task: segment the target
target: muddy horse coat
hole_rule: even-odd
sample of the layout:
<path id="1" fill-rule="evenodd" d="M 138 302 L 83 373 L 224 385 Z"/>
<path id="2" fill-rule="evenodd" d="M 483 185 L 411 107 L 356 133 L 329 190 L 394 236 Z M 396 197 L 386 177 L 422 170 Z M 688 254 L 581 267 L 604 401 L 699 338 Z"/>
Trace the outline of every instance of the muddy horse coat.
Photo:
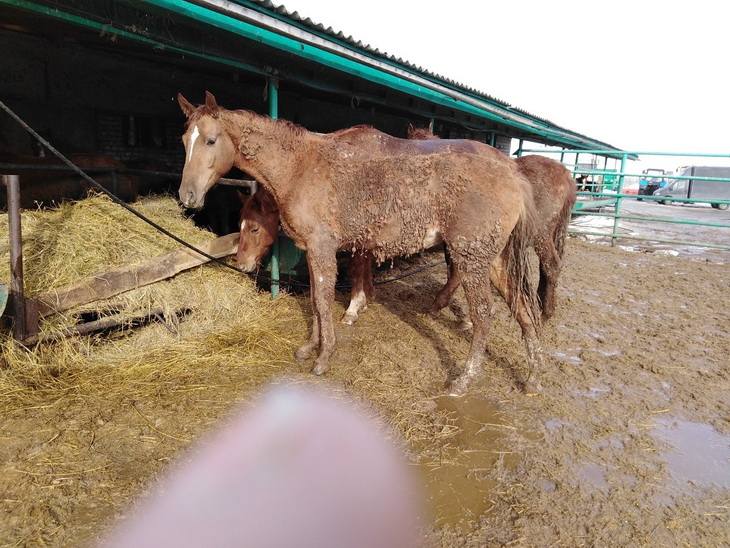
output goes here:
<path id="1" fill-rule="evenodd" d="M 466 141 L 417 141 L 394 138 L 371 128 L 353 128 L 325 135 L 310 132 L 285 121 L 277 121 L 245 110 L 231 111 L 218 107 L 214 97 L 207 92 L 205 104 L 196 108 L 179 94 L 179 103 L 188 120 L 183 140 L 187 153 L 179 194 L 186 207 L 201 207 L 207 192 L 233 165 L 252 176 L 271 193 L 280 211 L 282 226 L 298 247 L 307 251 L 314 316 L 310 340 L 298 349 L 296 358 L 305 359 L 319 349 L 313 370 L 317 375 L 326 372 L 336 343 L 331 308 L 334 297 L 337 251 L 368 252 L 378 260 L 419 252 L 440 237 L 447 244 L 466 295 L 474 328 L 471 347 L 464 371 L 452 386 L 455 392 L 464 392 L 472 379 L 480 374 L 485 352 L 491 303 L 490 278 L 507 300 L 521 325 L 531 367 L 539 357 L 536 333 L 539 311 L 530 285 L 527 255 L 534 213 L 531 188 L 512 160 L 488 146 Z"/>

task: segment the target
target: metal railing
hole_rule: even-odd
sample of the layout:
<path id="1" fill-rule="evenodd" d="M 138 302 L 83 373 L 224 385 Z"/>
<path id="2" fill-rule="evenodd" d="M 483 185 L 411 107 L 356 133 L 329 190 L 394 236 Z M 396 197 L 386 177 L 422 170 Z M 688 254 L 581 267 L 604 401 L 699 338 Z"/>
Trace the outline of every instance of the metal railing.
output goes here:
<path id="1" fill-rule="evenodd" d="M 664 217 L 653 215 L 638 215 L 634 212 L 622 213 L 622 206 L 626 200 L 640 200 L 649 202 L 691 204 L 710 204 L 716 208 L 730 204 L 730 192 L 724 192 L 716 198 L 704 196 L 697 198 L 690 194 L 686 197 L 678 197 L 666 195 L 642 195 L 625 192 L 625 183 L 627 178 L 652 178 L 668 180 L 670 184 L 676 181 L 704 181 L 730 185 L 730 177 L 716 177 L 712 176 L 668 174 L 660 175 L 634 173 L 627 170 L 627 161 L 643 156 L 703 158 L 726 158 L 730 167 L 730 154 L 706 153 L 673 153 L 654 151 L 620 151 L 620 167 L 616 170 L 600 169 L 587 169 L 579 167 L 579 155 L 584 154 L 607 156 L 616 156 L 616 150 L 598 150 L 524 149 L 520 148 L 517 152 L 518 156 L 528 153 L 551 155 L 559 155 L 562 162 L 566 154 L 575 154 L 575 163 L 565 165 L 576 176 L 586 175 L 593 178 L 594 182 L 585 185 L 591 190 L 577 191 L 578 199 L 572 215 L 600 217 L 613 219 L 611 231 L 568 229 L 571 234 L 603 237 L 610 240 L 612 246 L 622 239 L 644 241 L 657 243 L 701 247 L 730 251 L 730 231 L 726 240 L 717 242 L 656 237 L 651 235 L 627 234 L 621 232 L 621 220 L 633 223 L 656 223 L 682 225 L 695 228 L 706 227 L 713 229 L 730 229 L 730 222 L 723 218 L 717 221 L 692 219 L 677 217 Z M 616 183 L 607 191 L 602 183 L 595 183 L 596 177 L 615 177 Z"/>

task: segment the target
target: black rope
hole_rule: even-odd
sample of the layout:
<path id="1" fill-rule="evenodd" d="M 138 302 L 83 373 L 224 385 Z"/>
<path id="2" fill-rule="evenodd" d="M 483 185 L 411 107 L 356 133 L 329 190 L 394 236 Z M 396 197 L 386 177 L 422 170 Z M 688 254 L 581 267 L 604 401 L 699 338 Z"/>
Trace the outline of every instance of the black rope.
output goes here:
<path id="1" fill-rule="evenodd" d="M 184 240 L 135 209 L 91 177 L 59 151 L 48 141 L 39 134 L 17 114 L 0 99 L 0 107 L 33 137 L 65 164 L 95 188 L 107 196 L 115 203 L 134 215 L 161 233 L 187 248 L 215 263 L 241 274 L 249 273 L 221 259 L 211 255 Z M 374 282 L 374 285 L 381 285 L 397 281 L 443 264 L 443 260 L 408 271 L 398 276 Z M 286 284 L 309 288 L 309 284 L 290 279 Z M 256 279 L 262 278 L 266 281 L 274 281 L 269 275 L 256 273 Z M 350 289 L 352 284 L 335 286 L 338 289 Z M 283 283 L 280 278 L 279 283 Z"/>

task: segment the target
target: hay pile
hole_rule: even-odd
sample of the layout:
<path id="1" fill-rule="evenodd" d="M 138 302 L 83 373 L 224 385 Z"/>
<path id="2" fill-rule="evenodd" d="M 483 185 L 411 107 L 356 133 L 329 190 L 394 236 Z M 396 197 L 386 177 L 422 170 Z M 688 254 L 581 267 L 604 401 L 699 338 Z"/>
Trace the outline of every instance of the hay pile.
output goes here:
<path id="1" fill-rule="evenodd" d="M 0 343 L 0 537 L 11 544 L 77 544 L 95 539 L 150 483 L 180 451 L 240 402 L 249 400 L 261 386 L 283 375 L 300 382 L 322 382 L 292 360 L 293 349 L 306 338 L 310 313 L 308 299 L 285 295 L 273 302 L 267 293 L 258 293 L 251 279 L 216 265 L 204 265 L 159 283 L 47 319 L 41 328 L 47 333 L 72 323 L 84 311 L 120 310 L 130 314 L 157 307 L 172 311 L 183 306 L 192 310 L 182 322 L 156 323 L 109 337 L 75 337 L 25 350 L 3 334 Z M 26 286 L 30 295 L 61 288 L 79 279 L 124 264 L 133 264 L 176 249 L 178 245 L 103 197 L 96 196 L 52 210 L 23 212 L 23 225 Z M 444 371 L 438 365 L 430 368 L 404 362 L 401 355 L 416 343 L 391 329 L 375 314 L 348 340 L 342 337 L 328 381 L 339 385 L 344 392 L 366 403 L 423 455 L 433 453 L 437 439 L 452 432 L 443 417 L 422 407 L 443 384 Z M 214 237 L 184 217 L 173 198 L 156 197 L 143 199 L 135 205 L 148 216 L 188 241 L 199 243 Z M 0 217 L 0 278 L 8 282 L 7 216 Z M 394 337 L 392 351 L 373 350 L 371 328 L 386 329 Z"/>

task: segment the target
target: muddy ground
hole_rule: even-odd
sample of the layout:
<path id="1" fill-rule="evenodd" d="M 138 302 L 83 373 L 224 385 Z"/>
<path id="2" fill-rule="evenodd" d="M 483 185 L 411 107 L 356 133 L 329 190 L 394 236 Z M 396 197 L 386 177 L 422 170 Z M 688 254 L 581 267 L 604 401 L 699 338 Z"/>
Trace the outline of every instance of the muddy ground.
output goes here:
<path id="1" fill-rule="evenodd" d="M 544 370 L 539 373 L 544 393 L 527 398 L 516 387 L 525 374 L 524 355 L 517 328 L 502 302 L 497 306 L 484 376 L 465 399 L 439 398 L 449 375 L 456 374 L 468 350 L 469 335 L 459 329 L 460 291 L 455 306 L 435 319 L 424 313 L 446 275 L 443 266 L 377 289 L 377 298 L 354 327 L 337 326 L 338 346 L 328 379 L 359 397 L 376 391 L 383 396 L 372 406 L 406 439 L 414 470 L 424 478 L 433 512 L 425 541 L 430 546 L 644 546 L 718 546 L 730 544 L 730 305 L 730 265 L 620 249 L 569 240 L 556 317 L 543 329 Z M 164 385 L 152 368 L 142 383 L 160 383 L 159 394 L 147 401 L 125 400 L 89 403 L 73 383 L 50 390 L 48 403 L 21 408 L 1 420 L 0 541 L 5 545 L 75 545 L 94 542 L 184 447 L 248 396 L 238 388 L 237 380 L 250 375 L 246 368 L 223 365 L 208 373 L 194 372 Z M 291 334 L 291 347 L 304 340 L 309 307 L 305 297 L 284 297 L 293 301 L 278 329 Z M 283 373 L 305 376 L 305 370 L 292 361 L 271 364 L 261 383 Z M 382 277 L 439 259 L 436 253 L 402 262 Z M 418 409 L 418 422 L 401 413 Z M 166 398 L 173 393 L 186 395 L 172 404 Z M 338 295 L 338 315 L 346 296 Z"/>

